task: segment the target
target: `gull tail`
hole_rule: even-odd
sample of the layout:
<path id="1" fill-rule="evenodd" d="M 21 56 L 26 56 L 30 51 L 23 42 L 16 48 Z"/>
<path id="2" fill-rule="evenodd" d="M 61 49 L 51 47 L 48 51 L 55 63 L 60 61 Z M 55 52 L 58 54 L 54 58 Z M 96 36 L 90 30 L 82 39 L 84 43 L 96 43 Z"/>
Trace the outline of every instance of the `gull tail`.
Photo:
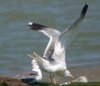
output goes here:
<path id="1" fill-rule="evenodd" d="M 34 52 L 33 51 L 33 55 L 27 55 L 30 57 L 36 60 L 41 67 L 45 62 L 48 62 L 36 53 Z"/>

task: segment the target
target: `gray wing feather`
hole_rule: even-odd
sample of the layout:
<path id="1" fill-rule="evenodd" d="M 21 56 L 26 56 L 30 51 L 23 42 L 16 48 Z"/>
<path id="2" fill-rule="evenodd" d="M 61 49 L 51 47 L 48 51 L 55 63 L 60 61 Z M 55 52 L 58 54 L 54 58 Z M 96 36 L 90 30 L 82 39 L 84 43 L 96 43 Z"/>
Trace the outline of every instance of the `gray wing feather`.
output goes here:
<path id="1" fill-rule="evenodd" d="M 68 46 L 75 36 L 77 35 L 79 28 L 80 23 L 81 23 L 85 16 L 88 8 L 88 5 L 86 3 L 82 10 L 80 16 L 79 15 L 78 19 L 75 20 L 65 31 L 61 33 L 60 37 L 60 41 L 66 43 L 65 40 L 67 41 L 67 44 L 65 44 L 67 48 Z M 65 37 L 66 37 L 66 38 L 65 39 Z"/>

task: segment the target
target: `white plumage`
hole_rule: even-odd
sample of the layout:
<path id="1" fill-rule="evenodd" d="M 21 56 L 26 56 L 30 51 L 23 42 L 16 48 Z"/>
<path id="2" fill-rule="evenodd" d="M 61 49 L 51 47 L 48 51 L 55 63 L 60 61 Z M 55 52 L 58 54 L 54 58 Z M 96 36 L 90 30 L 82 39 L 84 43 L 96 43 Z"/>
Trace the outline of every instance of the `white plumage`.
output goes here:
<path id="1" fill-rule="evenodd" d="M 87 77 L 83 76 L 81 76 L 77 78 L 76 79 L 71 81 L 72 82 L 66 82 L 59 85 L 66 85 L 70 84 L 74 82 L 87 83 L 88 81 Z"/>
<path id="2" fill-rule="evenodd" d="M 81 23 L 84 18 L 85 15 L 87 11 L 88 5 L 85 5 L 82 10 L 81 13 L 81 14 L 77 20 L 70 26 L 66 29 L 64 30 L 66 31 L 61 32 L 55 29 L 49 28 L 43 25 L 38 24 L 30 22 L 28 24 L 32 30 L 38 31 L 43 33 L 50 38 L 50 40 L 44 52 L 43 58 L 37 54 L 35 53 L 32 54 L 35 56 L 30 55 L 28 56 L 32 57 L 37 60 L 37 61 L 41 67 L 42 68 L 46 71 L 50 73 L 51 81 L 54 81 L 52 82 L 56 83 L 54 77 L 55 72 L 58 75 L 65 77 L 70 76 L 68 77 L 73 77 L 67 68 L 65 58 L 65 45 L 64 41 L 67 40 L 67 44 L 66 42 L 67 46 L 70 38 L 72 41 L 72 39 L 78 32 L 78 28 L 77 26 Z"/>
<path id="3" fill-rule="evenodd" d="M 85 76 L 81 76 L 76 79 L 71 82 L 78 82 L 87 83 L 88 81 L 88 80 Z"/>
<path id="4" fill-rule="evenodd" d="M 42 73 L 38 64 L 36 60 L 34 59 L 32 59 L 32 71 L 30 72 L 26 72 L 22 74 L 19 74 L 13 77 L 14 78 L 16 78 L 22 81 L 23 82 L 28 83 L 26 84 L 31 84 L 35 82 L 37 82 L 41 80 L 42 80 Z"/>
<path id="5" fill-rule="evenodd" d="M 36 71 L 37 72 L 37 76 L 35 77 L 36 81 L 38 81 L 42 80 L 42 73 L 40 68 L 36 60 L 34 58 L 32 61 L 32 71 Z"/>

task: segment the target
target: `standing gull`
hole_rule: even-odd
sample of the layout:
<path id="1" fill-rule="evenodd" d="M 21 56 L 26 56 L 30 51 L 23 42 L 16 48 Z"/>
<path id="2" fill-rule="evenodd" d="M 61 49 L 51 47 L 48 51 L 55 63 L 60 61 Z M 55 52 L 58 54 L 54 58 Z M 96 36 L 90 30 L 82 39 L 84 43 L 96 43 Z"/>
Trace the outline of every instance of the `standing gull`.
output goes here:
<path id="1" fill-rule="evenodd" d="M 58 75 L 65 77 L 70 76 L 68 77 L 73 77 L 69 71 L 68 70 L 66 65 L 65 56 L 65 42 L 66 44 L 65 39 L 67 42 L 66 46 L 70 45 L 69 44 L 69 40 L 72 40 L 75 35 L 77 35 L 79 27 L 78 29 L 78 27 L 82 21 L 83 20 L 88 8 L 88 6 L 86 3 L 85 6 L 84 6 L 78 19 L 74 20 L 76 21 L 72 23 L 74 24 L 72 24 L 66 29 L 62 32 L 59 31 L 55 29 L 51 28 L 49 28 L 46 26 L 31 22 L 28 23 L 28 24 L 32 30 L 44 33 L 44 34 L 50 38 L 50 40 L 44 52 L 43 58 L 39 56 L 39 55 L 34 52 L 34 54 L 33 52 L 34 56 L 30 55 L 28 56 L 35 58 L 38 62 L 41 67 L 46 71 L 50 73 L 50 77 L 52 82 L 56 83 L 55 79 L 54 78 L 54 73 L 56 73 Z"/>

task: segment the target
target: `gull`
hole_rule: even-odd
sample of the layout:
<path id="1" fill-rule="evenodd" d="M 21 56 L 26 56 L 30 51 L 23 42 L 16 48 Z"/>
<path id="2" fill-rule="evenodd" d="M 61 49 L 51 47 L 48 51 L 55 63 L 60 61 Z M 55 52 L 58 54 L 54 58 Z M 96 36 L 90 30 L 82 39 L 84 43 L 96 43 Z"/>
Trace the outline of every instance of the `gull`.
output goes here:
<path id="1" fill-rule="evenodd" d="M 17 75 L 14 77 L 12 78 L 16 78 L 22 81 L 23 82 L 28 83 L 26 84 L 31 84 L 39 81 L 42 80 L 42 73 L 40 68 L 36 60 L 34 59 L 32 59 L 32 71 L 30 72 L 25 73 Z"/>
<path id="2" fill-rule="evenodd" d="M 65 58 L 65 53 L 66 49 L 65 51 L 66 47 L 65 49 L 66 45 L 68 47 L 69 44 L 72 39 L 77 35 L 79 27 L 78 29 L 78 27 L 84 18 L 88 8 L 88 6 L 86 3 L 83 8 L 79 17 L 67 28 L 62 32 L 59 31 L 55 29 L 51 28 L 48 27 L 43 25 L 31 22 L 30 22 L 27 24 L 31 27 L 29 28 L 35 31 L 41 32 L 50 38 L 49 43 L 47 45 L 46 49 L 45 49 L 43 57 L 39 56 L 37 53 L 33 52 L 33 55 L 35 56 L 29 55 L 27 56 L 29 56 L 37 60 L 37 61 L 41 67 L 42 68 L 46 71 L 50 73 L 50 78 L 53 83 L 56 83 L 54 76 L 54 74 L 61 75 L 59 76 L 65 77 L 70 76 L 68 77 L 73 77 L 69 70 L 67 68 Z M 67 40 L 67 44 L 66 42 Z"/>
<path id="3" fill-rule="evenodd" d="M 87 77 L 83 76 L 81 76 L 77 78 L 76 79 L 71 81 L 72 82 L 68 82 L 60 84 L 60 86 L 62 85 L 66 85 L 70 84 L 74 82 L 87 83 L 88 81 Z"/>
<path id="4" fill-rule="evenodd" d="M 87 83 L 88 81 L 87 77 L 83 76 L 81 76 L 76 79 L 71 82 L 78 82 Z"/>

